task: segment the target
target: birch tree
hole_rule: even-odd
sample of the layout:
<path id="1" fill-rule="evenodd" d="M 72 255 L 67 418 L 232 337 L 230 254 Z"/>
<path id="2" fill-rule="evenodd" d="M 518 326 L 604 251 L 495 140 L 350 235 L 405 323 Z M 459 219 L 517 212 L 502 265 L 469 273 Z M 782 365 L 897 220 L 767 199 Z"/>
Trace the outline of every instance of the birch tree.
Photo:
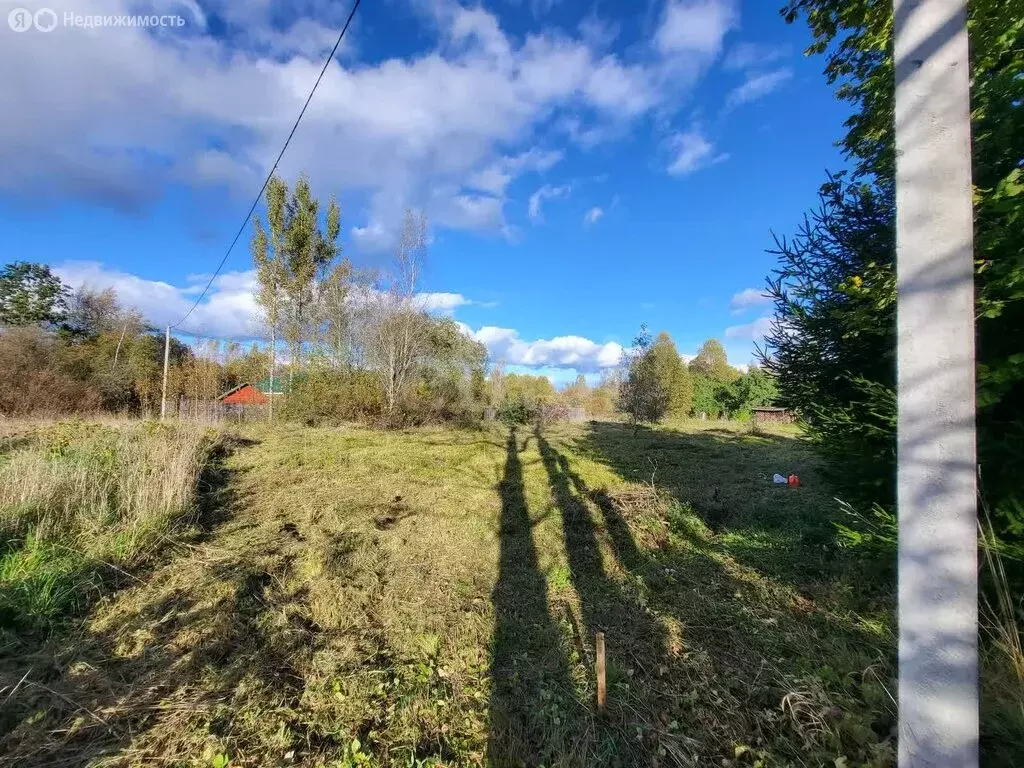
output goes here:
<path id="1" fill-rule="evenodd" d="M 290 353 L 289 378 L 300 368 L 304 341 L 308 341 L 310 330 L 318 324 L 317 302 L 319 284 L 331 276 L 330 267 L 339 252 L 337 241 L 340 231 L 340 209 L 333 197 L 329 203 L 326 218 L 326 233 L 320 228 L 319 203 L 312 194 L 308 180 L 305 176 L 299 178 L 291 195 L 285 182 L 275 175 L 268 184 L 266 198 L 269 237 L 258 217 L 254 218 L 254 232 L 251 248 L 257 271 L 257 302 L 263 310 L 271 337 L 270 385 L 273 393 L 278 334 L 283 336 Z"/>
<path id="2" fill-rule="evenodd" d="M 428 343 L 430 318 L 417 300 L 417 288 L 426 260 L 427 221 L 423 215 L 410 210 L 406 212 L 395 256 L 395 273 L 387 290 L 377 292 L 372 303 L 367 351 L 371 364 L 381 377 L 387 417 L 392 420 L 413 379 L 417 361 L 423 355 Z"/>

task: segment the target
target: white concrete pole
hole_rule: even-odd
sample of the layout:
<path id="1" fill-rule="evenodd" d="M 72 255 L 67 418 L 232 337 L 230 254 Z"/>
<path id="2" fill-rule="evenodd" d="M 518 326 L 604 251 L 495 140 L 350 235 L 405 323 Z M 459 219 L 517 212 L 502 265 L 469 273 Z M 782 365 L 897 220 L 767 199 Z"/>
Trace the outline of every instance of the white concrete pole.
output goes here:
<path id="1" fill-rule="evenodd" d="M 978 765 L 977 536 L 975 420 L 973 252 L 968 43 L 965 0 L 894 0 L 898 325 L 899 699 L 899 765 L 903 768 L 973 768 Z"/>
<path id="2" fill-rule="evenodd" d="M 169 362 L 170 327 L 166 327 L 163 369 L 162 388 L 161 411 L 160 417 L 162 422 L 166 418 L 167 400 L 167 385 Z"/>

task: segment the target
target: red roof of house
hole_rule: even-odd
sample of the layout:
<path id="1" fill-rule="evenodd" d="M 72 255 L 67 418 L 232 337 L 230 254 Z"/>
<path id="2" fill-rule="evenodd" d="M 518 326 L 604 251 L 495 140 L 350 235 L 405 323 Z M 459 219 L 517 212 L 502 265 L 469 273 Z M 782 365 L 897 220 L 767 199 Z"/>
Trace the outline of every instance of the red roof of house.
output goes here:
<path id="1" fill-rule="evenodd" d="M 238 386 L 224 394 L 219 398 L 221 403 L 228 404 L 255 405 L 265 405 L 269 403 L 268 397 L 251 384 L 247 383 Z"/>

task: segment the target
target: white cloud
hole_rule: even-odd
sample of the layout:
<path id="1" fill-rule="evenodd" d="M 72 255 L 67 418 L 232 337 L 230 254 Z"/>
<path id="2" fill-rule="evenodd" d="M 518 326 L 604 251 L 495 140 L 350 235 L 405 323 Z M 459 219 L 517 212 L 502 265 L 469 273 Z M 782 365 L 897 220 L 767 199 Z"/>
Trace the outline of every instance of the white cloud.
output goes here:
<path id="1" fill-rule="evenodd" d="M 380 221 L 371 220 L 365 227 L 352 227 L 351 236 L 356 246 L 362 250 L 377 252 L 384 251 L 394 245 L 395 239 L 393 232 L 383 226 Z"/>
<path id="2" fill-rule="evenodd" d="M 761 341 L 767 333 L 771 330 L 773 317 L 769 316 L 764 316 L 750 323 L 728 327 L 725 331 L 725 336 L 731 339 Z"/>
<path id="3" fill-rule="evenodd" d="M 579 371 L 593 372 L 618 366 L 623 353 L 623 347 L 615 342 L 601 344 L 579 336 L 561 336 L 546 340 L 524 341 L 514 329 L 486 326 L 474 331 L 464 326 L 464 331 L 473 338 L 485 345 L 492 360 L 502 360 L 511 365 L 538 367 L 571 368 Z"/>
<path id="4" fill-rule="evenodd" d="M 472 174 L 467 181 L 466 186 L 496 195 L 503 195 L 509 183 L 518 175 L 525 172 L 546 172 L 564 157 L 563 151 L 532 149 L 514 156 L 504 156 L 487 166 Z"/>
<path id="5" fill-rule="evenodd" d="M 622 126 L 607 124 L 596 125 L 586 124 L 576 115 L 567 115 L 558 119 L 555 125 L 557 129 L 562 132 L 576 145 L 585 150 L 592 149 L 602 143 L 616 139 L 623 135 L 624 131 Z"/>
<path id="6" fill-rule="evenodd" d="M 715 153 L 714 145 L 704 137 L 703 133 L 698 128 L 692 128 L 686 131 L 674 134 L 669 138 L 668 143 L 675 155 L 667 170 L 669 174 L 679 176 L 687 175 L 709 165 L 729 159 L 726 153 Z"/>
<path id="7" fill-rule="evenodd" d="M 449 313 L 453 312 L 456 308 L 475 303 L 461 294 L 446 292 L 435 292 L 433 293 L 422 293 L 417 295 L 417 300 L 424 309 L 431 312 L 438 312 Z"/>
<path id="8" fill-rule="evenodd" d="M 570 186 L 566 185 L 558 186 L 545 185 L 538 189 L 530 196 L 528 206 L 528 212 L 530 217 L 533 221 L 538 222 L 543 220 L 542 207 L 544 201 L 550 199 L 554 199 L 567 196 L 571 190 Z"/>
<path id="9" fill-rule="evenodd" d="M 456 192 L 453 188 L 442 187 L 434 190 L 431 194 L 427 208 L 433 212 L 432 222 L 436 225 L 459 229 L 486 231 L 500 231 L 504 224 L 503 206 L 505 201 L 501 198 L 488 195 Z"/>
<path id="10" fill-rule="evenodd" d="M 633 117 L 646 111 L 658 101 L 659 95 L 649 81 L 649 72 L 640 66 L 623 66 L 615 56 L 609 55 L 603 58 L 590 73 L 583 87 L 583 91 L 593 106 L 628 117 Z"/>
<path id="11" fill-rule="evenodd" d="M 749 75 L 745 81 L 730 92 L 726 99 L 726 107 L 734 107 L 760 99 L 776 90 L 793 77 L 793 70 L 787 67 L 767 72 Z"/>
<path id="12" fill-rule="evenodd" d="M 137 309 L 150 324 L 161 328 L 178 321 L 191 307 L 209 280 L 210 275 L 188 275 L 188 285 L 180 287 L 161 281 L 150 280 L 106 266 L 96 261 L 68 261 L 55 266 L 53 271 L 73 290 L 81 286 L 99 290 L 113 288 L 123 306 Z M 178 330 L 195 335 L 214 338 L 262 338 L 266 332 L 261 323 L 262 312 L 254 300 L 255 270 L 222 273 L 214 281 L 207 295 Z M 416 295 L 417 304 L 427 311 L 449 315 L 459 307 L 476 303 L 462 294 L 450 292 L 424 292 Z"/>
<path id="13" fill-rule="evenodd" d="M 745 42 L 737 44 L 731 47 L 726 56 L 723 65 L 726 69 L 743 70 L 773 63 L 789 56 L 790 51 L 788 47 Z"/>
<path id="14" fill-rule="evenodd" d="M 531 7 L 532 11 L 535 16 L 540 16 L 548 12 L 561 1 L 559 0 L 531 0 Z"/>
<path id="15" fill-rule="evenodd" d="M 199 275 L 190 276 L 190 286 L 178 287 L 162 281 L 149 280 L 105 266 L 95 261 L 70 261 L 54 266 L 54 272 L 72 289 L 82 286 L 99 290 L 110 288 L 115 290 L 122 305 L 136 309 L 154 326 L 163 327 L 176 322 L 187 312 L 210 277 Z M 255 270 L 223 273 L 215 279 L 208 294 L 178 330 L 191 334 L 220 338 L 257 337 L 261 335 L 260 313 L 253 297 Z"/>
<path id="16" fill-rule="evenodd" d="M 440 226 L 507 232 L 504 209 L 508 187 L 517 176 L 550 168 L 559 153 L 533 146 L 541 127 L 575 119 L 570 135 L 590 143 L 625 136 L 631 121 L 659 107 L 673 112 L 682 102 L 680 88 L 692 86 L 721 47 L 723 34 L 737 21 L 731 1 L 670 2 L 654 39 L 631 64 L 605 52 L 592 26 L 579 38 L 553 28 L 515 37 L 505 34 L 494 15 L 480 7 L 464 8 L 452 0 L 425 0 L 416 7 L 432 15 L 435 39 L 422 51 L 370 63 L 356 63 L 354 42 L 328 70 L 280 169 L 288 179 L 304 168 L 318 193 L 358 193 L 367 201 L 351 233 L 360 248 L 385 248 L 406 207 L 420 207 Z M 346 10 L 321 1 L 303 6 L 304 14 L 283 31 L 275 28 L 269 3 L 241 4 L 218 0 L 204 5 L 239 33 L 226 37 L 209 35 L 199 21 L 176 31 L 121 27 L 86 30 L 59 27 L 47 35 L 7 35 L 0 49 L 0 69 L 19 73 L 0 90 L 0 165 L 0 193 L 50 203 L 75 198 L 138 210 L 160 198 L 169 184 L 182 184 L 212 195 L 225 188 L 244 197 L 252 193 L 281 144 L 318 73 L 322 55 Z M 79 0 L 76 13 L 103 15 L 138 12 L 136 0 Z"/>
<path id="17" fill-rule="evenodd" d="M 748 288 L 732 296 L 730 303 L 730 308 L 734 314 L 739 314 L 753 307 L 759 306 L 771 302 L 771 297 L 766 294 L 763 289 L 752 288 Z"/>
<path id="18" fill-rule="evenodd" d="M 726 32 L 738 22 L 738 15 L 734 3 L 729 0 L 669 0 L 665 7 L 660 25 L 655 35 L 655 44 L 658 50 L 664 54 L 693 53 L 714 56 L 719 52 Z"/>
<path id="19" fill-rule="evenodd" d="M 585 226 L 590 226 L 597 222 L 602 217 L 604 213 L 603 209 L 599 207 L 594 207 L 588 210 L 584 216 L 584 222 Z"/>
<path id="20" fill-rule="evenodd" d="M 618 25 L 606 19 L 600 18 L 592 6 L 591 11 L 580 21 L 578 28 L 582 37 L 593 49 L 604 49 L 611 45 L 621 32 Z"/>

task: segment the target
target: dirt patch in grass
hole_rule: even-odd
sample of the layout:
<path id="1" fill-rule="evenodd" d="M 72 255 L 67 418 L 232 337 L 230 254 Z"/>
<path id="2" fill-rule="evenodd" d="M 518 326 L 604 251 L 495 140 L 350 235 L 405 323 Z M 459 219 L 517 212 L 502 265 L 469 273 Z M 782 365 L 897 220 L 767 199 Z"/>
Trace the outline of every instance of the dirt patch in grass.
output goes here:
<path id="1" fill-rule="evenodd" d="M 813 457 L 789 438 L 658 430 L 596 425 L 535 431 L 422 429 L 403 432 L 252 427 L 208 480 L 203 534 L 165 553 L 164 565 L 97 605 L 82 622 L 29 653 L 8 654 L 3 664 L 6 729 L 0 760 L 19 765 L 547 765 L 746 765 L 891 764 L 892 639 L 887 605 L 850 579 L 857 566 L 837 561 L 828 538 L 805 537 L 802 520 L 830 515 L 828 490 L 816 487 Z M 609 705 L 600 713 L 595 707 L 594 634 L 607 636 Z M 786 496 L 760 475 L 782 466 L 806 476 L 805 487 Z"/>

